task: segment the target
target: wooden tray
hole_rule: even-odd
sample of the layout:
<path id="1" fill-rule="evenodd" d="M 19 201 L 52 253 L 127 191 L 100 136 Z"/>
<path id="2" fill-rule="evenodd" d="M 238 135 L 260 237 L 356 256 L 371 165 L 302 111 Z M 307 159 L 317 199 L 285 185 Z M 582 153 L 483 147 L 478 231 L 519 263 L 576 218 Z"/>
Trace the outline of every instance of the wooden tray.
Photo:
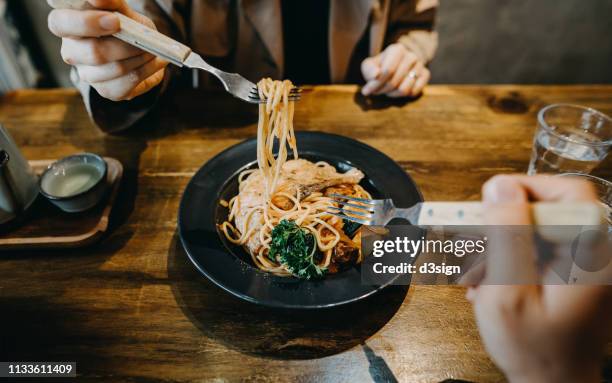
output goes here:
<path id="1" fill-rule="evenodd" d="M 24 215 L 18 221 L 0 229 L 0 251 L 30 249 L 74 248 L 86 246 L 97 241 L 108 228 L 110 214 L 117 195 L 123 174 L 123 166 L 118 160 L 104 157 L 108 167 L 108 180 L 111 187 L 104 201 L 91 210 L 81 213 L 65 213 L 45 199 L 41 195 Z M 30 165 L 37 174 L 41 174 L 54 160 L 43 160 L 39 161 L 30 161 Z"/>

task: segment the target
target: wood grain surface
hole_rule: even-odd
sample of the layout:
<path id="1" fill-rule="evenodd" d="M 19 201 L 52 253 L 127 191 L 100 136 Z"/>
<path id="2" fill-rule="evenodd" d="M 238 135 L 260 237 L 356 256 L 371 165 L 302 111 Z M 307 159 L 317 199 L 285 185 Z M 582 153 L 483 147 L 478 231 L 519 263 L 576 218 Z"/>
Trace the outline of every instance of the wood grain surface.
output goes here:
<path id="1" fill-rule="evenodd" d="M 29 160 L 56 158 L 85 150 L 121 160 L 126 170 L 109 235 L 93 247 L 79 250 L 12 252 L 0 253 L 0 361 L 76 361 L 81 381 L 146 382 L 258 382 L 281 381 L 314 382 L 438 382 L 453 378 L 479 382 L 501 382 L 504 378 L 489 359 L 480 342 L 471 308 L 464 298 L 465 290 L 457 287 L 419 286 L 390 288 L 364 302 L 339 309 L 311 312 L 269 310 L 233 298 L 202 278 L 189 263 L 176 238 L 177 212 L 181 194 L 191 176 L 203 163 L 226 148 L 256 134 L 256 109 L 219 94 L 212 95 L 186 91 L 169 95 L 156 113 L 130 132 L 118 136 L 104 135 L 91 123 L 75 90 L 15 91 L 0 100 L 0 120 L 9 130 Z M 588 105 L 612 114 L 612 86 L 431 86 L 424 97 L 411 102 L 367 101 L 357 95 L 356 86 L 308 87 L 296 110 L 296 129 L 330 132 L 356 138 L 386 153 L 413 176 L 427 200 L 478 200 L 482 183 L 496 173 L 526 172 L 538 110 L 548 103 L 565 102 Z M 596 172 L 612 178 L 609 159 Z"/>

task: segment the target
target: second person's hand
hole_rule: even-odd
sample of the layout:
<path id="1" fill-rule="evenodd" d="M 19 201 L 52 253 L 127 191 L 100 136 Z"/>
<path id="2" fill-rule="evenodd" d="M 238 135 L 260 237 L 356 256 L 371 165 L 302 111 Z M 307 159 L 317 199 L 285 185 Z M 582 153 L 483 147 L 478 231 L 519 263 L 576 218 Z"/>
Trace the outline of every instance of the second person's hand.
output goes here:
<path id="1" fill-rule="evenodd" d="M 481 284 L 468 289 L 467 297 L 473 305 L 483 343 L 492 358 L 505 374 L 510 382 L 530 383 L 535 382 L 600 382 L 600 365 L 605 345 L 610 335 L 610 321 L 612 317 L 611 301 L 612 293 L 610 286 L 583 285 L 553 285 L 543 284 L 537 270 L 536 249 L 533 243 L 533 235 L 527 236 L 528 231 L 510 229 L 531 224 L 529 201 L 558 202 L 597 202 L 597 196 L 591 185 L 581 180 L 540 176 L 513 175 L 509 176 L 496 176 L 483 186 L 483 201 L 487 207 L 485 218 L 488 225 L 496 226 L 488 236 L 485 278 Z M 515 281 L 506 285 L 498 284 L 503 280 Z"/>
<path id="2" fill-rule="evenodd" d="M 59 9 L 51 11 L 48 21 L 50 31 L 62 39 L 61 55 L 65 62 L 75 67 L 81 80 L 91 85 L 103 97 L 113 101 L 130 100 L 151 90 L 162 82 L 167 62 L 111 36 L 120 30 L 120 21 L 112 12 L 117 11 L 144 25 L 155 29 L 154 23 L 148 18 L 132 10 L 124 0 L 87 0 L 97 10 L 81 10 Z"/>
<path id="3" fill-rule="evenodd" d="M 365 85 L 362 89 L 362 94 L 366 96 L 373 95 L 386 95 L 393 98 L 408 97 L 414 97 L 420 95 L 430 79 L 430 72 L 425 65 L 414 53 L 410 51 L 401 44 L 397 43 L 389 46 L 379 55 L 365 59 L 361 67 L 363 76 L 366 81 Z"/>

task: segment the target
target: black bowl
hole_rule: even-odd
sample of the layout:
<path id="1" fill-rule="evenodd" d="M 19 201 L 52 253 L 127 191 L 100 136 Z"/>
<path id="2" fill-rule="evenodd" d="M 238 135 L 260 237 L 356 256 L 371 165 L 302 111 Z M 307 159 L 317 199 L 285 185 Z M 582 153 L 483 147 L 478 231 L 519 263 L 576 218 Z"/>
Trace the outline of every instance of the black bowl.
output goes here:
<path id="1" fill-rule="evenodd" d="M 200 272 L 214 283 L 231 294 L 251 302 L 273 307 L 294 308 L 316 308 L 331 307 L 356 301 L 371 295 L 394 282 L 397 276 L 390 276 L 381 284 L 377 286 L 362 284 L 360 266 L 316 281 L 306 281 L 291 277 L 279 277 L 257 269 L 243 249 L 228 242 L 216 226 L 227 218 L 227 209 L 219 205 L 219 199 L 228 200 L 238 192 L 237 178 L 240 172 L 256 164 L 256 139 L 251 139 L 227 149 L 206 163 L 195 175 L 186 188 L 179 209 L 178 225 L 181 242 L 189 258 Z M 297 132 L 297 138 L 300 157 L 314 161 L 326 161 L 343 172 L 352 167 L 362 170 L 366 176 L 361 185 L 376 198 L 392 198 L 398 206 L 411 206 L 423 200 L 416 185 L 400 166 L 384 154 L 369 146 L 345 137 L 317 132 Z"/>

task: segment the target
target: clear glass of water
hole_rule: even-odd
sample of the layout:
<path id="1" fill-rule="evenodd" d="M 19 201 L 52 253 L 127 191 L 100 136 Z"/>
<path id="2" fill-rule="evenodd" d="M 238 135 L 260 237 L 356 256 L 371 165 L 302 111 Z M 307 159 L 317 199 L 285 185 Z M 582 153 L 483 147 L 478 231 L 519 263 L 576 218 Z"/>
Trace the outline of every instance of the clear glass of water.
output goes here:
<path id="1" fill-rule="evenodd" d="M 592 175 L 583 174 L 579 173 L 566 173 L 558 175 L 565 177 L 565 176 L 583 179 L 589 182 L 594 186 L 600 200 L 605 209 L 608 225 L 612 225 L 612 182 Z"/>
<path id="2" fill-rule="evenodd" d="M 602 161 L 606 158 L 612 144 L 612 119 L 608 116 L 591 108 L 565 104 L 555 104 L 543 108 L 538 115 L 538 126 L 535 135 L 532 155 L 528 171 L 529 176 L 539 173 L 579 173 L 588 174 Z"/>

